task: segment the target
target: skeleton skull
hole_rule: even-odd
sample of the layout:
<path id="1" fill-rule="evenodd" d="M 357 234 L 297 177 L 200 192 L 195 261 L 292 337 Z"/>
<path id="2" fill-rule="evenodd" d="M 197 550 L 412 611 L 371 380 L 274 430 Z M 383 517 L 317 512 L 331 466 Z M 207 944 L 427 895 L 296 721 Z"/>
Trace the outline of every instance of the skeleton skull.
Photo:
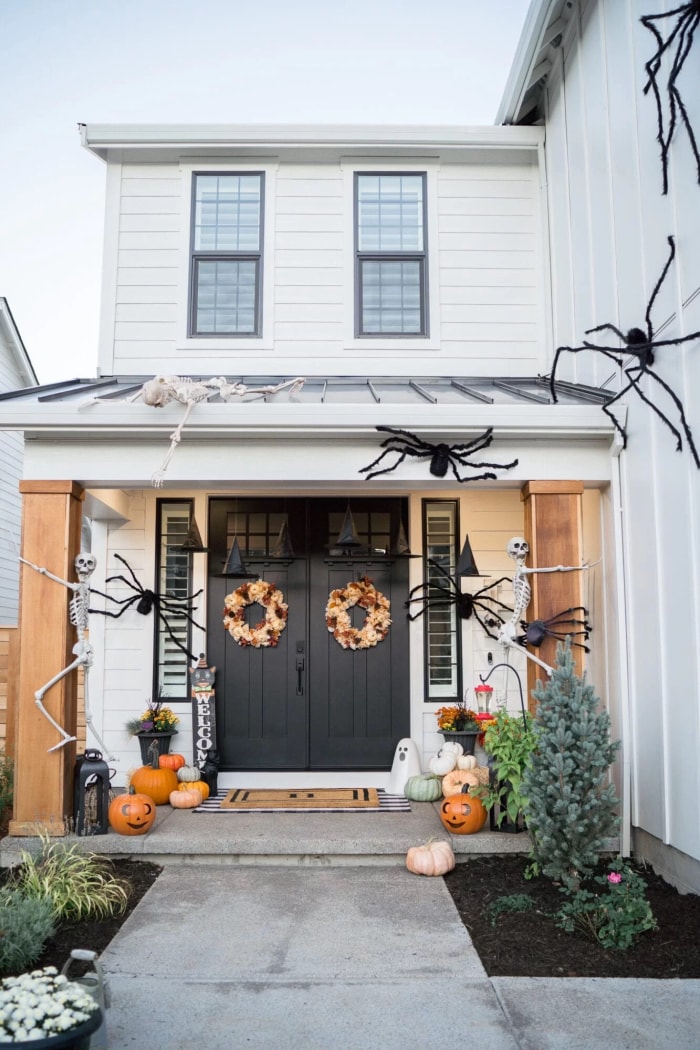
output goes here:
<path id="1" fill-rule="evenodd" d="M 89 553 L 81 552 L 75 559 L 74 564 L 75 570 L 80 580 L 88 578 L 94 571 L 96 567 L 96 560 L 95 556 Z"/>
<path id="2" fill-rule="evenodd" d="M 522 537 L 513 537 L 508 541 L 506 549 L 509 556 L 516 562 L 524 562 L 529 552 L 529 543 Z"/>

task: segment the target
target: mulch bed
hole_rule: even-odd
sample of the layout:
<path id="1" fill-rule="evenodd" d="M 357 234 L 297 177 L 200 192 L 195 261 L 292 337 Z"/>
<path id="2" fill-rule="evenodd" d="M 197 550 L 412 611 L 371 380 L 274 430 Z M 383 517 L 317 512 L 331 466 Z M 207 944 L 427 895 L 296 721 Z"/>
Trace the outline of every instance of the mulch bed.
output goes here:
<path id="1" fill-rule="evenodd" d="M 580 932 L 568 933 L 556 927 L 553 915 L 562 905 L 562 894 L 551 880 L 541 877 L 528 881 L 523 877 L 528 860 L 524 855 L 511 854 L 500 856 L 488 855 L 474 856 L 446 876 L 445 882 L 488 976 L 571 977 L 700 978 L 700 895 L 679 893 L 648 867 L 635 866 L 647 883 L 647 896 L 658 924 L 658 930 L 643 932 L 628 951 L 606 950 Z M 532 897 L 533 907 L 530 911 L 500 912 L 492 925 L 486 909 L 492 901 L 515 894 Z"/>
<path id="2" fill-rule="evenodd" d="M 126 859 L 116 859 L 111 862 L 111 873 L 129 885 L 130 893 L 126 911 L 115 917 L 99 920 L 64 922 L 58 926 L 54 935 L 46 944 L 41 955 L 31 968 L 54 966 L 60 971 L 76 947 L 94 951 L 99 955 L 109 944 L 146 892 L 153 884 L 163 869 L 159 866 L 149 862 Z M 90 966 L 77 962 L 71 964 L 70 977 L 77 977 L 88 970 Z M 7 877 L 7 870 L 0 871 L 0 883 Z"/>

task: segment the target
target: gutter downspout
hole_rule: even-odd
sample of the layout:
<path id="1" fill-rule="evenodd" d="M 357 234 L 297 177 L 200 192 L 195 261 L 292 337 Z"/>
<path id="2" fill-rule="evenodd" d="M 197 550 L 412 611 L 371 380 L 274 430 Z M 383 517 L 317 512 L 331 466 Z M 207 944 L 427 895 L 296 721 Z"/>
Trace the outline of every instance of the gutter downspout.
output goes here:
<path id="1" fill-rule="evenodd" d="M 625 580 L 626 574 L 620 454 L 622 450 L 621 441 L 616 440 L 612 446 L 611 480 L 616 589 L 618 598 L 617 633 L 620 715 L 620 727 L 622 747 L 620 852 L 625 858 L 631 854 L 631 754 L 632 742 L 630 710 L 629 659 L 627 637 L 627 604 Z"/>

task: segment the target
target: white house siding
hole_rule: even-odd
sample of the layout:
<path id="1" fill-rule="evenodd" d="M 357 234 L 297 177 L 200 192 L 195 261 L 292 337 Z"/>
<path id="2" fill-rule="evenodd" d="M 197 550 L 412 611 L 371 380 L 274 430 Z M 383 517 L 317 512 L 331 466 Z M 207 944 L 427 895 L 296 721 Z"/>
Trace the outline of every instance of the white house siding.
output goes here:
<path id="1" fill-rule="evenodd" d="M 24 441 L 21 433 L 0 431 L 0 505 L 3 509 L 3 518 L 0 530 L 0 624 L 13 626 L 17 624 L 18 612 L 18 553 L 21 519 L 21 507 L 18 484 L 22 476 L 22 468 Z M 10 391 L 26 385 L 26 380 L 16 367 L 14 353 L 3 338 L 0 326 L 0 392 Z"/>
<path id="2" fill-rule="evenodd" d="M 547 83 L 546 144 L 553 285 L 554 345 L 580 346 L 586 329 L 609 321 L 623 329 L 645 326 L 645 308 L 668 254 L 667 235 L 676 237 L 677 256 L 654 308 L 652 321 L 667 340 L 700 329 L 700 189 L 684 130 L 679 126 L 671 150 L 669 194 L 663 198 L 654 101 L 643 93 L 645 66 L 654 49 L 653 37 L 638 21 L 649 6 L 640 1 L 601 0 L 584 4 L 584 14 L 572 18 L 557 64 Z M 624 579 L 630 688 L 633 780 L 632 824 L 693 858 L 700 859 L 700 769 L 699 626 L 697 584 L 700 555 L 700 475 L 687 451 L 677 454 L 671 433 L 636 396 L 626 396 L 629 445 L 620 458 Z M 654 368 L 680 397 L 700 443 L 700 346 L 661 349 Z M 561 357 L 559 376 L 599 384 L 617 376 L 614 363 L 602 356 L 585 353 Z M 698 128 L 700 124 L 700 66 L 691 54 L 678 85 Z M 677 413 L 665 394 L 646 380 L 645 389 L 674 420 Z"/>
<path id="3" fill-rule="evenodd" d="M 523 160 L 498 163 L 452 163 L 421 157 L 372 163 L 337 156 L 324 163 L 274 162 L 240 164 L 241 169 L 266 171 L 266 191 L 262 338 L 188 340 L 186 303 L 189 248 L 191 173 L 203 170 L 236 170 L 235 156 L 209 163 L 109 164 L 108 175 L 104 297 L 100 360 L 101 374 L 216 373 L 322 374 L 329 371 L 343 374 L 532 375 L 543 361 L 546 272 L 538 152 L 534 147 Z M 353 172 L 375 170 L 427 171 L 428 175 L 428 226 L 430 330 L 427 339 L 354 339 Z"/>

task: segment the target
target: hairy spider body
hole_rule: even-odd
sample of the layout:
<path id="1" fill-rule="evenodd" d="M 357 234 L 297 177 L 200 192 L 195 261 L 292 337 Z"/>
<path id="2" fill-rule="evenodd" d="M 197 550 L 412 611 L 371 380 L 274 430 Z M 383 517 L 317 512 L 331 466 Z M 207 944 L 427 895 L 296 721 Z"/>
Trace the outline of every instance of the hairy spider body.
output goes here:
<path id="1" fill-rule="evenodd" d="M 686 132 L 696 165 L 698 180 L 700 184 L 700 152 L 690 119 L 678 86 L 678 79 L 693 45 L 695 31 L 700 23 L 700 0 L 692 0 L 669 11 L 641 17 L 640 21 L 654 36 L 657 46 L 656 53 L 645 64 L 647 81 L 643 89 L 645 95 L 651 91 L 655 99 L 657 120 L 657 140 L 661 149 L 663 195 L 668 193 L 668 155 L 679 117 Z M 662 91 L 656 78 L 667 53 L 670 58 L 670 66 L 665 85 L 666 100 L 668 107 L 668 117 L 666 121 Z M 656 23 L 665 19 L 675 19 L 665 40 Z"/>
<path id="2" fill-rule="evenodd" d="M 657 415 L 676 438 L 676 451 L 682 451 L 684 436 L 696 466 L 700 469 L 700 460 L 681 400 L 668 383 L 652 370 L 656 353 L 662 347 L 682 345 L 700 338 L 700 331 L 674 339 L 656 339 L 651 318 L 653 306 L 675 256 L 675 242 L 673 236 L 668 236 L 669 254 L 647 305 L 645 314 L 646 328 L 630 328 L 626 334 L 613 324 L 605 323 L 585 331 L 587 335 L 610 330 L 625 346 L 621 347 L 608 346 L 585 340 L 579 347 L 559 346 L 555 353 L 549 384 L 553 402 L 558 401 L 555 382 L 557 366 L 562 352 L 577 353 L 584 351 L 593 351 L 613 361 L 623 371 L 626 381 L 621 384 L 621 389 L 602 406 L 602 410 L 610 419 L 621 437 L 623 446 L 627 448 L 627 432 L 610 408 L 633 389 L 641 400 Z M 678 412 L 679 426 L 674 425 L 649 395 L 641 388 L 640 381 L 645 375 L 670 397 Z M 630 357 L 636 360 L 632 363 L 626 359 Z"/>
<path id="3" fill-rule="evenodd" d="M 505 622 L 500 610 L 511 613 L 511 609 L 492 595 L 486 593 L 501 582 L 511 582 L 506 576 L 472 594 L 461 591 L 457 577 L 451 575 L 437 560 L 428 558 L 427 562 L 443 577 L 438 580 L 428 580 L 412 588 L 405 604 L 409 610 L 413 603 L 422 603 L 422 607 L 414 614 L 408 613 L 409 620 L 414 621 L 430 609 L 454 607 L 459 619 L 468 620 L 474 617 L 490 638 L 497 640 L 498 636 L 492 630 Z"/>
<path id="4" fill-rule="evenodd" d="M 459 467 L 479 468 L 510 469 L 518 464 L 518 460 L 503 464 L 482 461 L 470 462 L 469 457 L 490 445 L 493 439 L 493 429 L 489 428 L 470 442 L 452 445 L 448 445 L 444 443 L 432 444 L 403 429 L 386 426 L 377 426 L 377 430 L 391 435 L 379 445 L 383 450 L 373 462 L 359 470 L 367 475 L 366 480 L 394 471 L 406 458 L 430 459 L 430 471 L 433 476 L 443 478 L 451 468 L 454 477 L 461 483 L 479 480 L 494 480 L 498 476 L 491 471 L 467 477 L 460 475 Z M 389 454 L 395 454 L 397 458 L 391 465 L 375 470 Z"/>
<path id="5" fill-rule="evenodd" d="M 128 563 L 117 553 L 114 557 L 126 567 L 131 577 L 129 580 L 124 575 L 114 575 L 105 580 L 105 584 L 118 581 L 123 583 L 135 593 L 124 599 L 118 599 L 99 590 L 91 589 L 91 591 L 122 607 L 116 613 L 105 610 L 88 610 L 117 619 L 134 604 L 138 613 L 146 616 L 154 609 L 173 643 L 184 653 L 194 661 L 196 658 L 176 636 L 169 622 L 169 618 L 185 619 L 192 625 L 203 631 L 203 627 L 194 620 L 191 614 L 197 610 L 189 604 L 202 593 L 202 589 L 191 595 L 186 595 L 180 598 L 172 595 L 161 595 L 151 590 L 142 587 Z"/>

